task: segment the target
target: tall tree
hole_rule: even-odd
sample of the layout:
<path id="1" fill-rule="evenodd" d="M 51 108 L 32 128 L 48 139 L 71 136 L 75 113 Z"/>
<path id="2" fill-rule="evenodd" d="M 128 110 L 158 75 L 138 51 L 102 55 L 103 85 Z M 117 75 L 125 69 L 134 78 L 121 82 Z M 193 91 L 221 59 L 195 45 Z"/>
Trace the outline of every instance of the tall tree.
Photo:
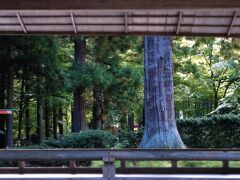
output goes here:
<path id="1" fill-rule="evenodd" d="M 172 73 L 173 66 L 172 59 L 172 41 L 171 37 L 150 36 L 146 36 L 144 40 L 145 53 L 144 62 L 144 104 L 145 124 L 144 135 L 140 145 L 140 147 L 145 148 L 183 148 L 185 147 L 182 141 L 178 132 L 175 119 L 174 104 L 173 80 Z"/>
<path id="2" fill-rule="evenodd" d="M 10 64 L 8 73 L 6 86 L 7 88 L 7 107 L 8 109 L 12 109 L 13 107 L 14 87 L 13 89 L 14 83 L 14 68 L 12 64 Z M 6 147 L 10 148 L 13 147 L 13 114 L 9 114 L 7 119 L 6 126 Z"/>
<path id="3" fill-rule="evenodd" d="M 78 132 L 82 130 L 84 126 L 85 119 L 84 104 L 84 94 L 85 88 L 81 83 L 74 91 L 74 104 L 73 111 L 72 130 L 74 132 Z M 86 46 L 86 42 L 85 38 L 74 37 L 75 57 L 75 64 L 77 68 L 78 66 L 79 71 L 82 72 L 84 68 L 85 60 Z"/>
<path id="4" fill-rule="evenodd" d="M 20 87 L 21 86 L 20 90 L 19 107 L 19 114 L 18 118 L 19 122 L 18 131 L 18 141 L 21 142 L 22 140 L 22 131 L 23 121 L 24 107 L 24 103 L 25 95 L 24 97 L 25 91 L 24 93 L 25 86 L 24 88 L 25 84 L 25 81 L 24 74 L 23 72 L 21 79 L 21 83 Z"/>
<path id="5" fill-rule="evenodd" d="M 37 135 L 38 141 L 37 141 L 39 144 L 42 143 L 43 139 L 43 100 L 41 92 L 42 94 L 42 82 L 40 78 L 38 76 L 37 81 Z"/>
<path id="6" fill-rule="evenodd" d="M 103 112 L 102 107 L 102 93 L 100 88 L 96 85 L 94 85 L 93 88 L 93 107 L 92 114 L 93 112 L 92 128 L 95 129 L 101 129 L 102 125 L 102 110 Z"/>
<path id="7" fill-rule="evenodd" d="M 0 109 L 4 109 L 5 107 L 5 95 L 6 85 L 5 83 L 6 79 L 4 71 L 4 70 L 1 66 L 0 71 Z M 5 133 L 5 120 L 6 120 L 5 116 L 1 115 L 0 118 L 0 138 L 1 136 L 0 144 L 0 148 L 4 148 L 5 146 L 5 137 L 4 139 Z"/>

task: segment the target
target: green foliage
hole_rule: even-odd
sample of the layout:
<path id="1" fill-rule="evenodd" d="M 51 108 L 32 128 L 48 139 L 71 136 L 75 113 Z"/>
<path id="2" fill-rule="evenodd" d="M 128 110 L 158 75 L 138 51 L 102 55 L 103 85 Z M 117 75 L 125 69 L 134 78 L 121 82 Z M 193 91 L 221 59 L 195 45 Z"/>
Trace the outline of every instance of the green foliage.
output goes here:
<path id="1" fill-rule="evenodd" d="M 192 148 L 233 148 L 240 147 L 240 115 L 219 115 L 217 116 L 203 117 L 195 118 L 191 118 L 184 120 L 178 120 L 177 123 L 180 135 L 181 135 L 182 139 L 187 147 Z"/>
<path id="2" fill-rule="evenodd" d="M 176 112 L 183 111 L 185 117 L 199 116 L 203 116 L 214 110 L 220 105 L 219 102 L 223 100 L 228 96 L 234 96 L 233 92 L 239 85 L 240 75 L 239 70 L 240 66 L 238 48 L 237 43 L 235 39 L 213 38 L 176 38 L 174 44 L 175 72 L 174 76 L 175 88 L 175 94 Z"/>
<path id="3" fill-rule="evenodd" d="M 128 130 L 119 130 L 121 131 L 117 132 L 116 136 L 118 141 L 117 146 L 117 148 L 138 148 L 138 147 L 143 135 L 143 131 L 141 130 L 137 132 L 132 131 Z"/>
<path id="4" fill-rule="evenodd" d="M 177 120 L 177 124 L 180 135 L 185 145 L 189 148 L 240 148 L 240 115 L 214 115 L 214 116 L 194 118 L 191 118 L 183 120 Z M 117 147 L 122 148 L 137 148 L 141 140 L 142 135 L 142 131 L 137 132 L 122 130 L 116 134 L 118 141 Z"/>
<path id="5" fill-rule="evenodd" d="M 55 148 L 109 148 L 114 146 L 114 137 L 111 133 L 107 131 L 97 130 L 85 130 L 87 131 L 82 131 L 79 133 L 74 133 L 67 136 L 61 137 L 60 139 L 56 140 L 50 140 L 45 142 L 45 143 L 48 147 Z"/>

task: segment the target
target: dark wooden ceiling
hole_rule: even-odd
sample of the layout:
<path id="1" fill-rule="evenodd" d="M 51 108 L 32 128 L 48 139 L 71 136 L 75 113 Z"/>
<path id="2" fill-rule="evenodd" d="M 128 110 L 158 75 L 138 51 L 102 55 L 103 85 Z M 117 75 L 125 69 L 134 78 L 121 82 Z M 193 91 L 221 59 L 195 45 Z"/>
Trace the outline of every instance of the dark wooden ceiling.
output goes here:
<path id="1" fill-rule="evenodd" d="M 81 9 L 164 9 L 168 8 L 173 9 L 185 8 L 189 9 L 189 8 L 193 9 L 208 8 L 235 8 L 240 7 L 240 0 L 0 0 L 0 9 L 16 9 L 20 10 L 27 9 Z"/>
<path id="2" fill-rule="evenodd" d="M 0 0 L 0 34 L 72 34 L 95 35 L 154 35 L 205 36 L 240 37 L 240 0 Z"/>

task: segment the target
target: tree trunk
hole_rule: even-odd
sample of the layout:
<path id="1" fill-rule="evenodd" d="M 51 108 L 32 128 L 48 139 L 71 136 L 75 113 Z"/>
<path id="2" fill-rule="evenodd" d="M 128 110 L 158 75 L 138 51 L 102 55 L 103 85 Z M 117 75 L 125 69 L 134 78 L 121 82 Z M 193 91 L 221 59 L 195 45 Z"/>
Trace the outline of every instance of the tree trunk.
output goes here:
<path id="1" fill-rule="evenodd" d="M 130 113 L 128 116 L 128 125 L 130 130 L 133 131 L 134 131 L 134 113 Z"/>
<path id="2" fill-rule="evenodd" d="M 7 80 L 7 84 L 6 82 L 7 88 L 7 107 L 8 109 L 12 109 L 13 108 L 13 104 L 14 88 L 13 90 L 14 82 L 14 72 L 13 65 L 10 65 Z M 13 147 L 13 114 L 9 114 L 7 119 L 6 126 L 6 147 L 9 148 Z"/>
<path id="3" fill-rule="evenodd" d="M 5 107 L 5 94 L 6 86 L 5 79 L 6 81 L 5 72 L 4 74 L 2 67 L 0 70 L 1 70 L 0 77 L 0 109 L 4 109 Z M 1 115 L 0 118 L 0 148 L 4 148 L 5 146 L 5 125 L 6 117 L 3 115 Z"/>
<path id="4" fill-rule="evenodd" d="M 85 88 L 81 85 L 75 89 L 74 94 L 74 104 L 72 128 L 73 133 L 74 132 L 80 132 L 84 127 L 85 117 L 84 102 L 85 102 L 83 94 L 84 94 Z M 75 60 L 79 67 L 79 70 L 82 71 L 85 63 L 85 57 L 86 43 L 85 39 L 83 40 L 80 38 L 76 38 L 74 39 L 75 49 Z"/>
<path id="5" fill-rule="evenodd" d="M 214 108 L 217 109 L 218 105 L 219 98 L 218 95 L 218 91 L 215 91 L 214 89 Z"/>
<path id="6" fill-rule="evenodd" d="M 172 39 L 169 37 L 147 36 L 144 43 L 145 47 L 144 70 L 145 75 L 144 80 L 144 100 L 145 124 L 144 135 L 140 145 L 141 148 L 183 148 L 185 147 L 181 139 L 177 129 L 175 118 L 174 106 L 173 91 L 173 82 L 172 71 L 173 67 L 172 60 Z"/>
<path id="7" fill-rule="evenodd" d="M 50 121 L 50 110 L 49 103 L 47 98 L 45 98 L 45 106 L 44 110 L 45 114 L 45 135 L 47 140 L 50 136 L 49 129 L 50 131 L 50 123 L 49 125 Z"/>
<path id="8" fill-rule="evenodd" d="M 25 87 L 26 97 L 26 102 L 24 103 L 26 103 L 25 107 L 26 105 L 25 110 L 25 119 L 26 127 L 25 126 L 26 130 L 25 128 L 26 134 L 26 143 L 29 144 L 31 140 L 30 130 L 31 132 L 30 125 L 30 100 L 29 93 L 30 95 L 29 88 L 29 78 L 28 80 L 27 78 Z"/>
<path id="9" fill-rule="evenodd" d="M 53 135 L 54 139 L 57 139 L 57 110 L 54 103 L 53 106 Z"/>
<path id="10" fill-rule="evenodd" d="M 94 84 L 93 91 L 93 114 L 92 125 L 92 129 L 101 129 L 102 121 L 102 97 L 101 97 L 102 95 L 100 89 L 95 85 Z"/>
<path id="11" fill-rule="evenodd" d="M 23 117 L 23 111 L 24 97 L 25 99 L 24 93 L 25 95 L 24 88 L 25 84 L 24 75 L 22 75 L 21 89 L 20 96 L 19 112 L 19 116 L 18 118 L 19 122 L 18 126 L 19 124 L 18 129 L 18 140 L 21 144 L 22 138 L 22 133 Z"/>
<path id="12" fill-rule="evenodd" d="M 38 144 L 42 143 L 43 141 L 43 100 L 41 92 L 42 92 L 41 83 L 40 77 L 39 79 L 38 77 L 37 84 L 37 92 L 38 90 L 37 95 L 37 132 Z"/>
<path id="13" fill-rule="evenodd" d="M 58 111 L 59 117 L 58 125 L 59 129 L 59 133 L 62 137 L 63 135 L 63 114 L 62 107 L 60 107 Z"/>

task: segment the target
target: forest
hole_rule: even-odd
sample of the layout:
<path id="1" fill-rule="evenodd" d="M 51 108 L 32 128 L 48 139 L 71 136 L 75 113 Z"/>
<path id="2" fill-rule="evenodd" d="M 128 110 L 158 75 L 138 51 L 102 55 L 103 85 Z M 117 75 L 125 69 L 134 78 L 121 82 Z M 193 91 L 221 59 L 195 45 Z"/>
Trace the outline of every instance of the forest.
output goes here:
<path id="1" fill-rule="evenodd" d="M 146 81 L 144 73 L 148 65 L 150 70 L 151 66 L 144 62 L 147 52 L 151 58 L 154 53 L 150 42 L 152 37 L 124 36 L 119 37 L 47 36 L 0 36 L 0 109 L 14 109 L 13 115 L 0 115 L 0 148 L 17 147 L 43 144 L 54 147 L 70 147 L 66 144 L 72 142 L 71 147 L 86 147 L 82 140 L 97 138 L 97 140 L 87 147 L 138 147 L 142 137 L 145 126 L 149 126 L 145 119 L 151 112 L 146 111 L 146 107 L 151 106 L 144 99 L 146 91 Z M 235 38 L 189 37 L 172 37 L 166 47 L 170 48 L 169 58 L 173 60 L 172 69 L 168 72 L 172 75 L 174 87 L 174 102 L 175 110 L 171 111 L 172 118 L 176 117 L 178 129 L 184 144 L 189 147 L 240 147 L 240 141 L 234 138 L 240 136 L 240 40 Z M 99 137 L 108 144 L 96 145 Z M 114 137 L 109 141 L 110 136 L 109 132 Z M 147 47 L 145 41 L 150 41 Z M 219 143 L 220 138 L 224 143 Z M 110 145 L 113 141 L 115 145 Z M 162 75 L 158 77 L 166 77 Z"/>

